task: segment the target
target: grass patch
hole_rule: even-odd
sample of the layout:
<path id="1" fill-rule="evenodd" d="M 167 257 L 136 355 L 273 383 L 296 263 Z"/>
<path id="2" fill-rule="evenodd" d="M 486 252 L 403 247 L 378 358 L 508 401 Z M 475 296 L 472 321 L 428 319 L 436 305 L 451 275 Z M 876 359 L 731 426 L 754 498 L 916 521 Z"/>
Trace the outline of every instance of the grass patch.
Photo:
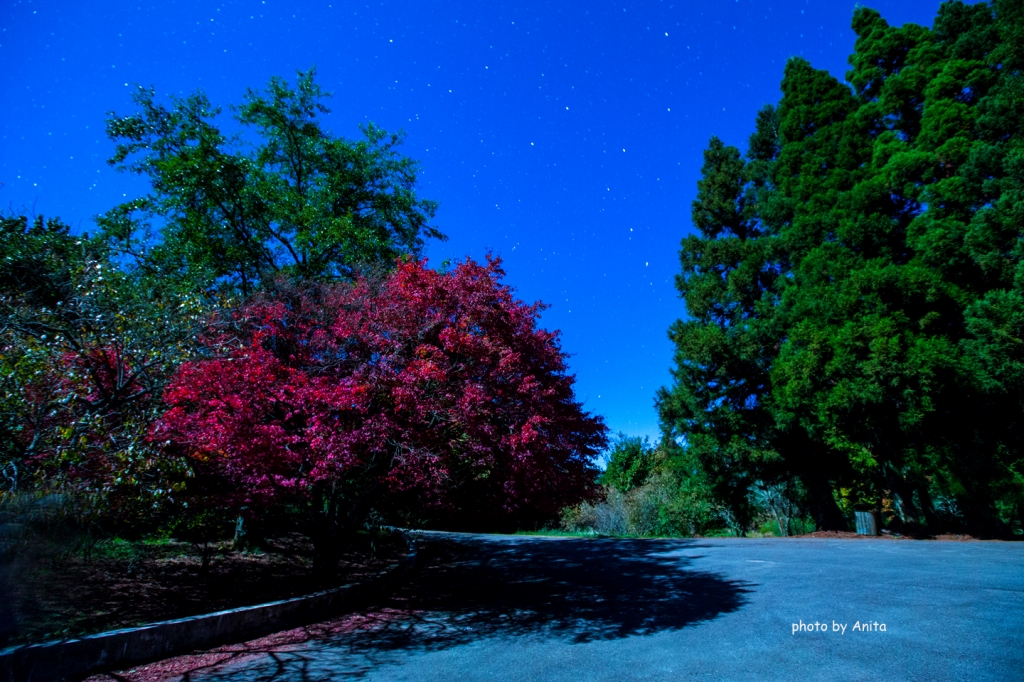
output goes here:
<path id="1" fill-rule="evenodd" d="M 532 531 L 518 531 L 513 534 L 517 536 L 535 536 L 558 537 L 612 537 L 607 535 L 601 534 L 589 529 L 587 530 L 573 531 L 558 529 L 541 529 Z"/>

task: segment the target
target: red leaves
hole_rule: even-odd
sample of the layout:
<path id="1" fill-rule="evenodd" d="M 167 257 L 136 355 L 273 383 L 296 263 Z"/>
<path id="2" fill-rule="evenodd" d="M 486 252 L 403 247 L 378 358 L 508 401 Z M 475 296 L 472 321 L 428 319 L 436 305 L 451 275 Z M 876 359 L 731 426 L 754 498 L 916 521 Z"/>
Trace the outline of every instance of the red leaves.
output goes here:
<path id="1" fill-rule="evenodd" d="M 314 486 L 384 483 L 391 492 L 415 490 L 430 504 L 452 508 L 474 506 L 517 518 L 547 516 L 589 494 L 594 476 L 593 457 L 605 441 L 605 426 L 576 403 L 556 334 L 535 328 L 541 305 L 526 306 L 498 281 L 503 274 L 496 259 L 483 266 L 468 260 L 446 275 L 426 268 L 424 262 L 404 262 L 380 285 L 361 280 L 351 285 L 283 291 L 277 298 L 254 301 L 239 314 L 242 342 L 219 359 L 185 364 L 164 396 L 171 408 L 158 426 L 158 436 L 184 444 L 194 456 L 212 461 L 252 499 L 304 493 Z"/>

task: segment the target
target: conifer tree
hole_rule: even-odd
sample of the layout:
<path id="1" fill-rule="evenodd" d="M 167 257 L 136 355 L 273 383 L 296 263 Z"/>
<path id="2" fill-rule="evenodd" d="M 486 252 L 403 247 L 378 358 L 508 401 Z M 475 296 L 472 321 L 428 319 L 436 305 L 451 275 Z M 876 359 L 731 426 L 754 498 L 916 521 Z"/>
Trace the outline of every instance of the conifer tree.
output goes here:
<path id="1" fill-rule="evenodd" d="M 670 437 L 682 436 L 715 482 L 716 492 L 742 518 L 752 485 L 796 479 L 820 528 L 843 528 L 851 505 L 893 500 L 902 522 L 934 529 L 960 526 L 981 533 L 1001 533 L 1024 497 L 1021 449 L 1024 309 L 1021 240 L 1024 155 L 1019 123 L 1024 113 L 1021 2 L 943 3 L 932 29 L 911 24 L 891 28 L 876 11 L 859 7 L 852 20 L 857 39 L 846 84 L 796 57 L 787 64 L 778 109 L 761 111 L 746 156 L 712 138 L 692 215 L 700 235 L 684 238 L 678 284 L 690 316 L 669 331 L 677 347 L 675 384 L 658 395 L 663 426 Z"/>

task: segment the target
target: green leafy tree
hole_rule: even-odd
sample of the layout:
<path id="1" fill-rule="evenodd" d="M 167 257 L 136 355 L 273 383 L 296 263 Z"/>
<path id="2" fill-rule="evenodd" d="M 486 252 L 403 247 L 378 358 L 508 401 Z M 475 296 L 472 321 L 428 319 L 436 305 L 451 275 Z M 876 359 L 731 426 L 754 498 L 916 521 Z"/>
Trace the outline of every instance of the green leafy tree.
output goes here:
<path id="1" fill-rule="evenodd" d="M 392 263 L 399 254 L 419 255 L 426 237 L 445 238 L 430 222 L 437 205 L 416 196 L 417 163 L 395 151 L 403 136 L 387 133 L 371 124 L 363 127 L 364 140 L 351 141 L 331 136 L 321 124 L 326 94 L 314 81 L 315 71 L 300 72 L 294 89 L 280 78 L 272 78 L 264 92 L 249 90 L 241 105 L 232 109 L 242 132 L 229 136 L 217 124 L 220 112 L 201 91 L 184 98 L 171 97 L 169 108 L 156 101 L 154 90 L 139 88 L 134 97 L 138 112 L 127 116 L 109 115 L 106 132 L 118 145 L 110 163 L 119 169 L 148 177 L 152 193 L 119 206 L 98 219 L 110 244 L 148 269 L 193 285 L 229 284 L 244 295 L 281 274 L 305 278 L 350 278 L 355 268 Z"/>
<path id="2" fill-rule="evenodd" d="M 177 363 L 197 354 L 193 339 L 204 318 L 208 302 L 198 296 L 178 294 L 153 287 L 114 266 L 102 240 L 72 235 L 67 225 L 56 219 L 28 221 L 23 217 L 5 217 L 0 220 L 0 462 L 4 494 L 59 492 L 87 497 L 109 512 L 119 505 L 128 517 L 165 497 L 189 475 L 181 460 L 167 457 L 147 437 L 149 424 L 161 410 L 159 395 Z"/>
<path id="3" fill-rule="evenodd" d="M 622 492 L 626 492 L 643 484 L 651 473 L 654 465 L 654 449 L 651 445 L 648 438 L 636 436 L 632 437 L 619 433 L 608 455 L 607 467 L 597 481 L 602 485 L 616 488 Z"/>
<path id="4" fill-rule="evenodd" d="M 605 488 L 601 497 L 563 510 L 561 524 L 566 530 L 610 535 L 687 537 L 712 533 L 729 532 L 730 516 L 714 499 L 705 479 L 694 466 L 692 455 L 669 441 L 663 440 L 653 448 L 647 438 L 625 436 L 621 432 L 610 450 L 608 466 L 598 480 Z"/>

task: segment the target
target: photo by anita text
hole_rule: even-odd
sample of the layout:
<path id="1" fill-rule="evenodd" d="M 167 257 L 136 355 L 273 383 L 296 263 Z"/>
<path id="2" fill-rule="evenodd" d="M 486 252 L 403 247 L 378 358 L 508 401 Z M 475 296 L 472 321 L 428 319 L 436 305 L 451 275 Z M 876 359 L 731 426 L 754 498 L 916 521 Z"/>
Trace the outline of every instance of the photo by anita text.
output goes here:
<path id="1" fill-rule="evenodd" d="M 851 626 L 847 623 L 840 623 L 833 620 L 830 626 L 828 622 L 817 622 L 817 621 L 805 623 L 801 620 L 796 623 L 792 623 L 792 633 L 794 636 L 797 632 L 819 633 L 831 632 L 845 635 L 849 627 L 850 633 L 881 632 L 887 632 L 886 624 L 875 621 L 857 621 Z"/>

